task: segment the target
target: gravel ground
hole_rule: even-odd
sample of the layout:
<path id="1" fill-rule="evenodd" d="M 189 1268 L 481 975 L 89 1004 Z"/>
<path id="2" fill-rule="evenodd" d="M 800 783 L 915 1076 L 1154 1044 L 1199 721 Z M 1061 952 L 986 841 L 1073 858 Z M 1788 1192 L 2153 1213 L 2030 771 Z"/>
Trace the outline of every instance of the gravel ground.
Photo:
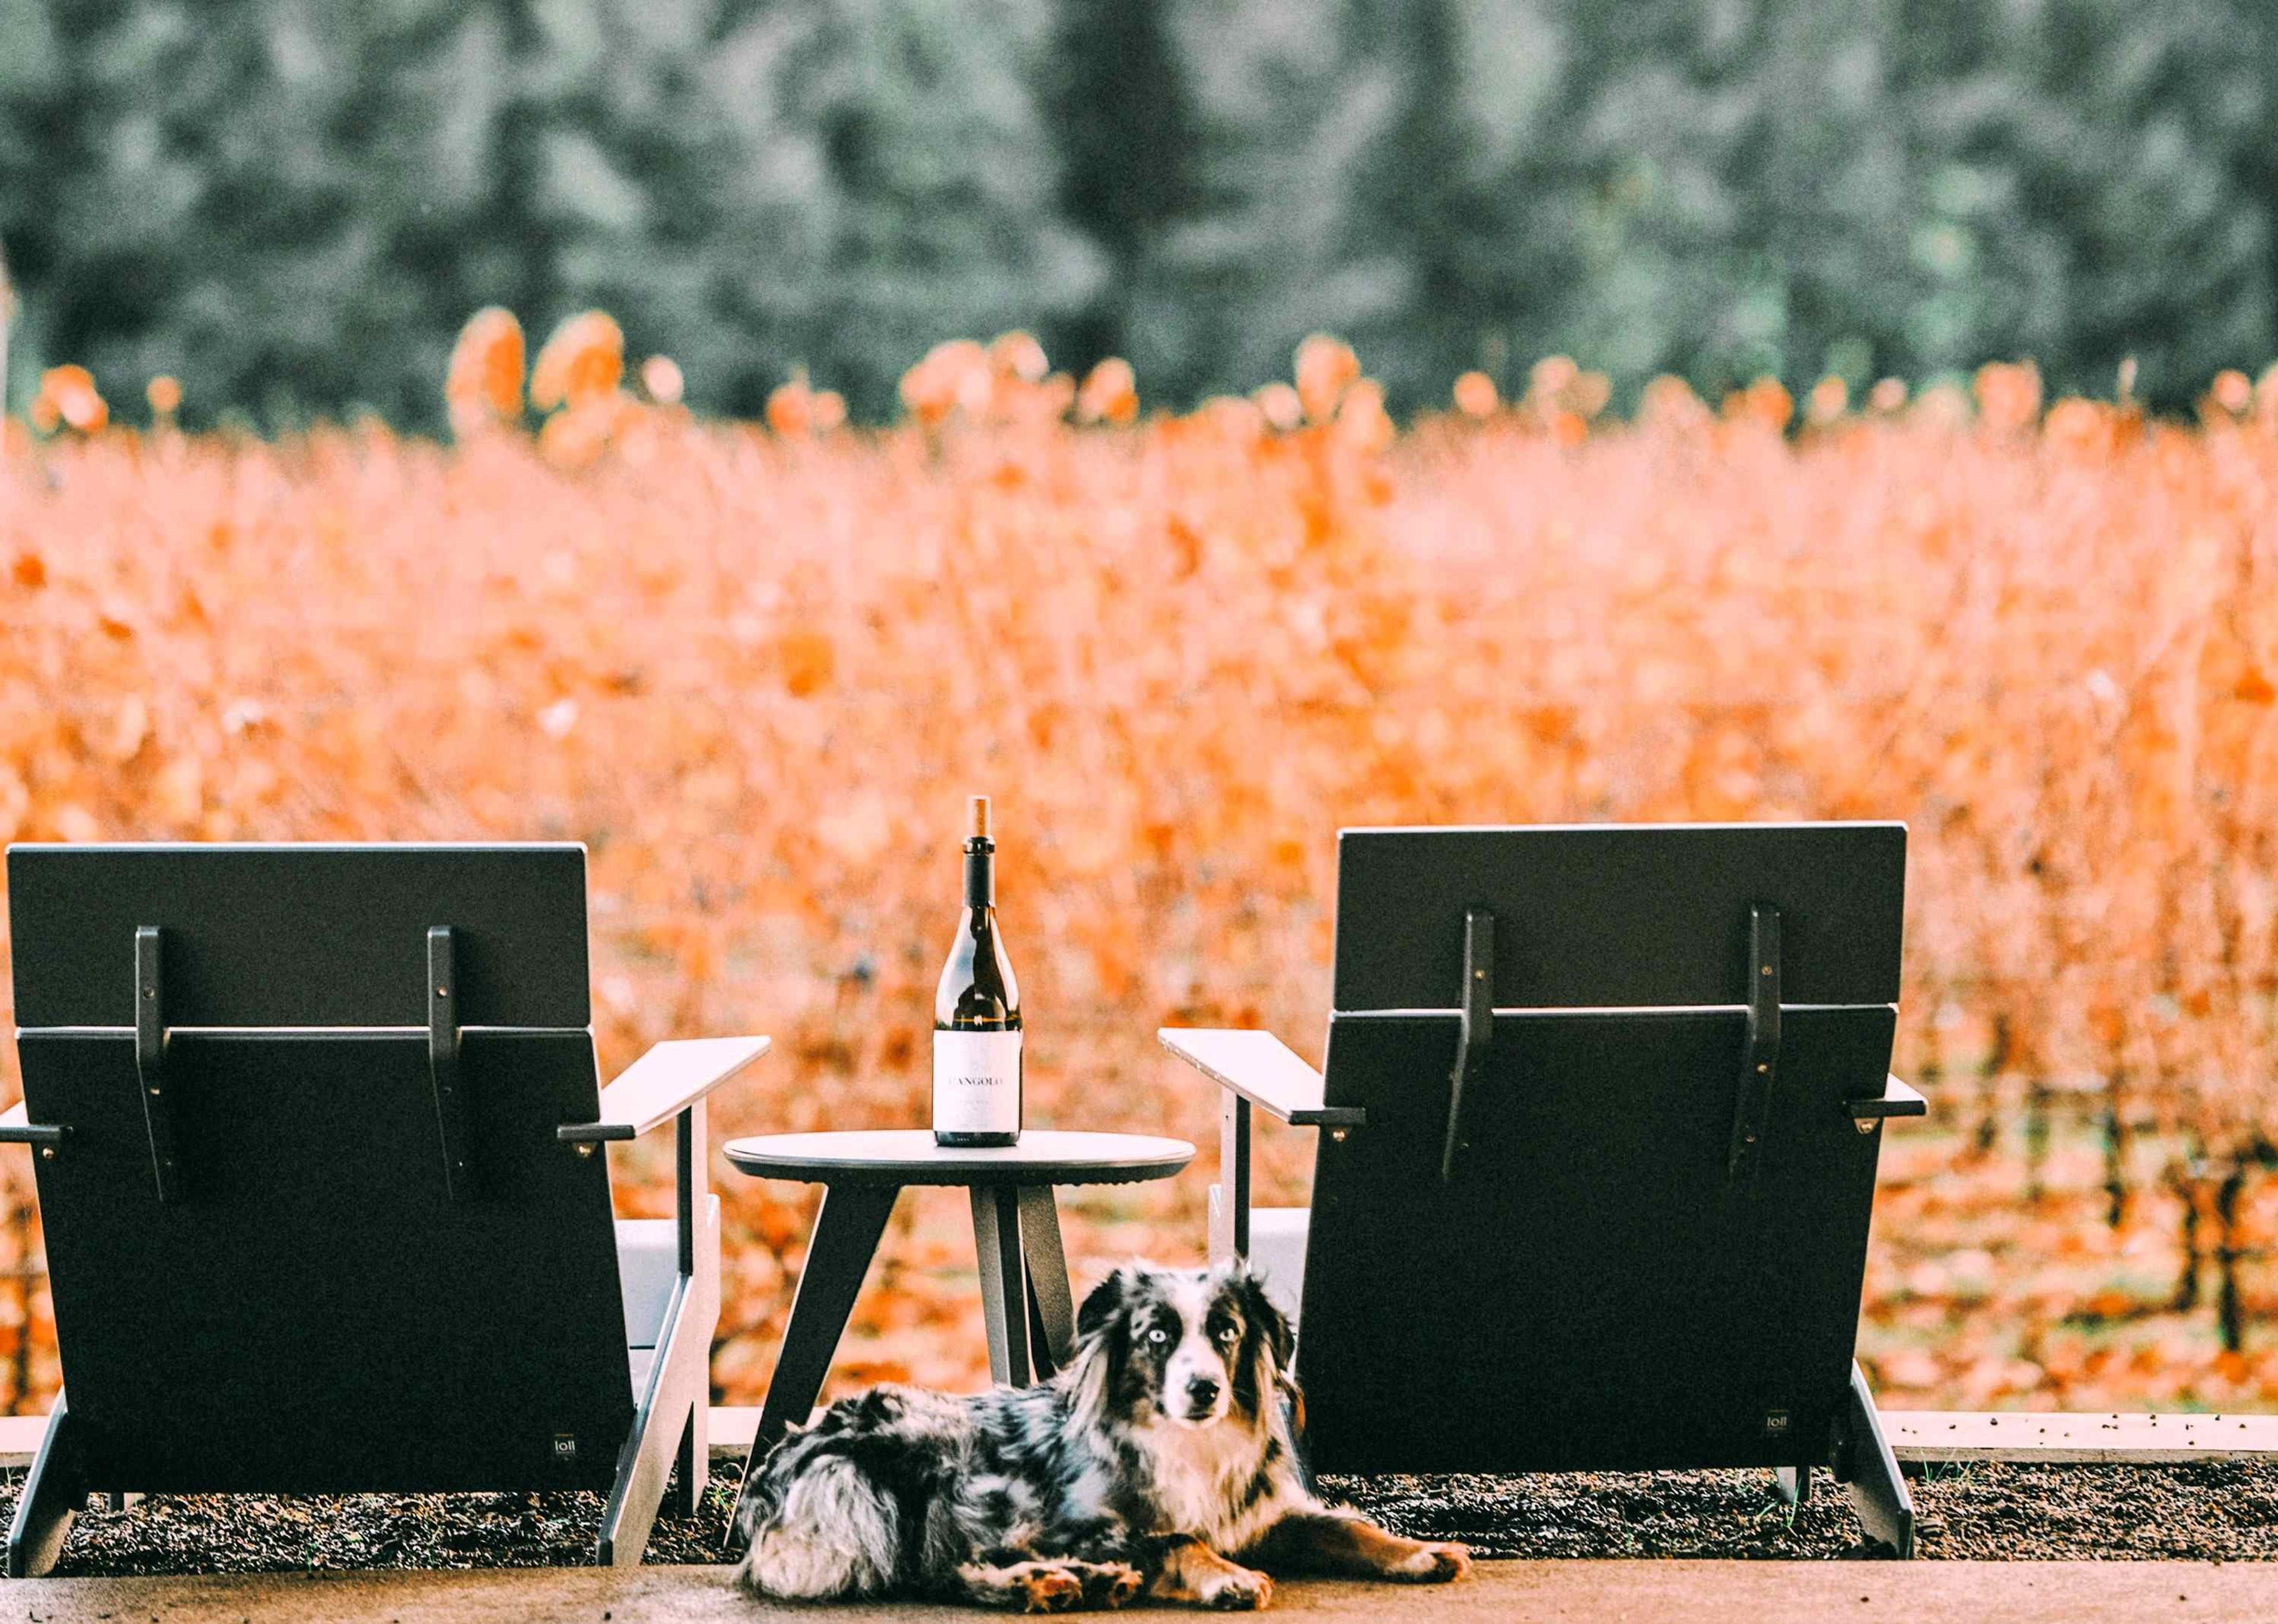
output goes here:
<path id="1" fill-rule="evenodd" d="M 1323 1486 L 1410 1536 L 1464 1540 L 1482 1557 L 1833 1558 L 1862 1554 L 1863 1534 L 1844 1493 L 1818 1474 L 1811 1500 L 1793 1513 L 1771 1493 L 1769 1472 L 1724 1472 L 1327 1479 Z M 2210 1559 L 2228 1560 L 2278 1558 L 2278 1461 L 2135 1467 L 2036 1466 L 1990 1463 L 1938 1467 L 1908 1483 L 1916 1510 L 1918 1556 L 1991 1559 Z"/>
<path id="2" fill-rule="evenodd" d="M 390 1568 L 462 1568 L 591 1565 L 604 1500 L 595 1492 L 540 1493 L 292 1497 L 222 1496 L 151 1497 L 119 1513 L 89 1510 L 73 1522 L 55 1571 L 57 1576 Z M 698 1518 L 658 1518 L 646 1558 L 651 1563 L 715 1563 L 737 1489 L 737 1469 L 715 1470 Z M 10 1472 L 0 1501 L 11 1516 L 22 1473 Z"/>
<path id="3" fill-rule="evenodd" d="M 590 1562 L 602 1503 L 595 1493 L 505 1495 L 153 1498 L 120 1513 L 88 1512 L 75 1523 L 57 1570 L 58 1575 L 581 1565 Z M 1837 1558 L 1857 1553 L 1861 1534 L 1844 1497 L 1822 1482 L 1811 1502 L 1793 1514 L 1770 1494 L 1769 1473 L 1708 1472 L 1512 1477 L 1466 1476 L 1330 1479 L 1323 1485 L 1404 1534 L 1466 1541 L 1483 1557 Z M 1941 1468 L 1911 1482 L 1926 1559 L 2278 1559 L 2278 1461 L 2125 1468 L 1985 1464 Z M 659 1521 L 646 1558 L 652 1563 L 715 1562 L 735 1488 L 735 1468 L 717 1468 L 699 1518 Z M 11 1511 L 19 1474 L 0 1492 L 0 1515 Z"/>

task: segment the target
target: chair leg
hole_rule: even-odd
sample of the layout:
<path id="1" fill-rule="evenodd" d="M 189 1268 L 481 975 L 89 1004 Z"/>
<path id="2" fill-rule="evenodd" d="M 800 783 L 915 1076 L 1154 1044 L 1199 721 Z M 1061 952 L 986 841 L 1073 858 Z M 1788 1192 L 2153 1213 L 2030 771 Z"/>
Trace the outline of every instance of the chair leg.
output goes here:
<path id="1" fill-rule="evenodd" d="M 718 1204 L 707 1199 L 694 1238 L 694 1273 L 680 1276 L 666 1315 L 635 1421 L 620 1452 L 615 1481 L 605 1506 L 595 1555 L 600 1566 L 631 1567 L 639 1565 L 677 1459 L 683 1464 L 686 1500 L 701 1492 L 701 1475 L 686 1460 L 689 1448 L 705 1449 L 709 1399 L 709 1353 L 718 1319 Z"/>
<path id="2" fill-rule="evenodd" d="M 854 1302 L 899 1193 L 899 1187 L 842 1185 L 826 1189 L 794 1299 L 793 1306 L 744 1473 L 723 1556 L 731 1560 L 740 1551 L 761 1470 L 768 1453 L 793 1424 L 803 1424 L 811 1414 Z"/>
<path id="3" fill-rule="evenodd" d="M 68 1414 L 64 1395 L 57 1395 L 43 1437 L 20 1490 L 7 1543 L 6 1569 L 9 1578 L 40 1577 L 52 1570 L 74 1516 L 82 1508 L 90 1488 L 85 1469 L 80 1424 Z"/>
<path id="4" fill-rule="evenodd" d="M 1898 1464 L 1882 1430 L 1873 1399 L 1861 1370 L 1854 1361 L 1836 1460 L 1835 1477 L 1845 1485 L 1868 1537 L 1888 1545 L 1898 1559 L 1911 1559 L 1915 1553 L 1915 1511 Z"/>
<path id="5" fill-rule="evenodd" d="M 1774 1468 L 1775 1489 L 1779 1498 L 1791 1507 L 1800 1507 L 1809 1501 L 1812 1468 L 1808 1463 L 1793 1467 Z"/>
<path id="6" fill-rule="evenodd" d="M 1000 1385 L 1026 1386 L 1031 1380 L 1029 1321 L 1026 1295 L 1027 1271 L 1023 1254 L 1018 1192 L 1014 1186 L 989 1186 L 975 1185 L 970 1195 L 984 1317 L 992 1379 Z"/>

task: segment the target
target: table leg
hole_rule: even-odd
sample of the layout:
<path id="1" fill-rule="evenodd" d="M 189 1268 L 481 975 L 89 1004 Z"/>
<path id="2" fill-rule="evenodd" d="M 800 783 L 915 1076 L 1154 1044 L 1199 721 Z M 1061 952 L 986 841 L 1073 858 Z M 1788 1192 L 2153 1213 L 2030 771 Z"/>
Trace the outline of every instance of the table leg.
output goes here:
<path id="1" fill-rule="evenodd" d="M 1052 1187 L 1043 1186 L 1023 1187 L 1019 1193 L 1020 1221 L 1026 1265 L 1028 1309 L 1037 1377 L 1043 1379 L 1068 1363 L 1074 1353 L 1074 1307 Z"/>
<path id="2" fill-rule="evenodd" d="M 852 1309 L 899 1193 L 899 1186 L 840 1185 L 825 1191 L 795 1295 L 793 1307 L 745 1468 L 730 1535 L 731 1547 L 742 1543 L 744 1515 L 766 1455 L 793 1424 L 804 1423 L 812 1411 Z"/>
<path id="3" fill-rule="evenodd" d="M 1024 1284 L 1027 1277 L 1023 1254 L 1019 1190 L 1015 1186 L 974 1186 L 969 1189 L 992 1380 L 1000 1385 L 1024 1386 L 1031 1380 L 1030 1338 Z"/>

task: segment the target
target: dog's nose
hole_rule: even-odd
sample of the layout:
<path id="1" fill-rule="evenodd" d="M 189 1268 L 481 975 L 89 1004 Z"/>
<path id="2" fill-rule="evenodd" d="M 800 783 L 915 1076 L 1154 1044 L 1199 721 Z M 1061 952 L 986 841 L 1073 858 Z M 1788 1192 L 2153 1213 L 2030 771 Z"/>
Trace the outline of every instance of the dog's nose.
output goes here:
<path id="1" fill-rule="evenodd" d="M 1205 1410 L 1214 1405 L 1220 1392 L 1219 1382 L 1205 1376 L 1196 1376 L 1188 1383 L 1187 1392 L 1191 1407 L 1196 1410 Z"/>

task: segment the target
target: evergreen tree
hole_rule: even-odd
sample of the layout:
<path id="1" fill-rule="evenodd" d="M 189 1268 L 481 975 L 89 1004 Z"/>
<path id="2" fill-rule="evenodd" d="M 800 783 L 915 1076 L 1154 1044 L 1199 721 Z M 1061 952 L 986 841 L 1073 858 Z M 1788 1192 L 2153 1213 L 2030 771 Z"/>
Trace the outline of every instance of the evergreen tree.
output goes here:
<path id="1" fill-rule="evenodd" d="M 85 362 L 123 404 L 140 380 L 162 370 L 182 377 L 193 422 L 230 407 L 278 424 L 370 405 L 409 423 L 432 422 L 460 287 L 452 269 L 479 249 L 487 152 L 454 148 L 481 126 L 467 114 L 496 75 L 498 51 L 484 52 L 485 19 L 436 0 L 394 0 L 343 12 L 294 0 L 210 9 L 120 1 L 50 9 L 56 68 L 44 88 L 11 106 L 48 133 L 21 229 L 38 360 Z"/>
<path id="2" fill-rule="evenodd" d="M 524 16 L 527 0 L 512 0 L 516 90 L 492 112 L 500 158 L 492 167 L 486 216 L 501 223 L 459 304 L 467 310 L 494 301 L 522 312 L 538 336 L 581 309 L 604 308 L 621 321 L 633 353 L 669 353 L 683 368 L 693 396 L 715 409 L 753 415 L 800 356 L 823 268 L 817 241 L 838 201 L 821 161 L 821 133 L 813 118 L 785 104 L 801 51 L 820 30 L 811 9 L 706 1 L 665 7 L 631 0 L 563 0 Z"/>
<path id="3" fill-rule="evenodd" d="M 1935 163 L 1923 213 L 1934 218 L 1969 176 L 1989 177 L 1968 228 L 1978 260 L 1974 308 L 1947 339 L 1946 363 L 1967 366 L 1986 353 L 2037 355 L 2058 385 L 2106 392 L 2122 357 L 2137 357 L 2141 392 L 2168 406 L 2186 403 L 2220 367 L 2256 364 L 2274 348 L 2273 194 L 2256 186 L 2251 155 L 2262 154 L 2278 87 L 2278 57 L 2239 50 L 2270 23 L 2256 0 L 2210 0 L 2197 5 L 2149 6 L 2120 0 L 2053 0 L 2033 13 L 2000 12 L 1976 73 L 1978 94 L 1923 122 Z"/>
<path id="4" fill-rule="evenodd" d="M 824 22 L 799 53 L 786 95 L 801 119 L 820 130 L 822 170 L 831 200 L 818 243 L 815 279 L 795 327 L 802 355 L 822 378 L 844 381 L 856 409 L 888 413 L 898 374 L 937 340 L 1046 324 L 1081 307 L 1100 284 L 1098 255 L 1062 223 L 1053 202 L 1057 181 L 1035 92 L 1043 15 L 1036 7 L 998 0 L 829 0 Z"/>
<path id="5" fill-rule="evenodd" d="M 1660 371 L 1678 372 L 1714 394 L 1765 372 L 1805 384 L 1830 369 L 1858 380 L 1893 351 L 1888 313 L 1907 286 L 1904 128 L 1892 116 L 1874 6 L 1848 0 L 1776 0 L 1707 9 L 1683 0 L 1644 0 L 1617 13 L 1571 0 L 1561 15 L 1568 47 L 1555 126 L 1567 136 L 1558 169 L 1526 184 L 1569 201 L 1560 217 L 1565 298 L 1539 332 L 1538 345 L 1566 351 L 1633 388 Z"/>
<path id="6" fill-rule="evenodd" d="M 34 228 L 43 209 L 54 203 L 50 185 L 56 160 L 46 127 L 36 120 L 34 111 L 51 106 L 62 65 L 45 11 L 35 0 L 0 0 L 0 408 L 27 397 L 38 348 L 29 324 L 43 313 L 17 291 L 19 278 L 44 275 L 42 236 Z"/>
<path id="7" fill-rule="evenodd" d="M 1194 113 L 1169 19 L 1169 0 L 1059 0 L 1045 103 L 1059 163 L 1059 206 L 1071 227 L 1087 236 L 1105 255 L 1105 272 L 1097 296 L 1055 326 L 1050 348 L 1059 363 L 1080 374 L 1105 356 L 1127 353 L 1137 314 L 1160 297 L 1158 258 L 1168 234 L 1196 204 Z"/>
<path id="8" fill-rule="evenodd" d="M 1539 0 L 1189 0 L 1180 14 L 1182 57 L 1197 93 L 1201 183 L 1195 221 L 1173 235 L 1158 346 L 1133 346 L 1144 379 L 1170 378 L 1182 395 L 1247 387 L 1287 372 L 1292 349 L 1307 332 L 1324 330 L 1349 337 L 1399 408 L 1441 401 L 1454 373 L 1480 364 L 1505 375 L 1551 325 L 1563 235 L 1543 228 L 1558 202 L 1532 183 L 1550 170 L 1547 129 L 1560 50 Z"/>
<path id="9" fill-rule="evenodd" d="M 1449 379 L 1470 362 L 1465 331 L 1494 316 L 1494 288 L 1475 283 L 1468 248 L 1484 223 L 1473 211 L 1467 182 L 1467 139 L 1461 119 L 1465 42 L 1455 0 L 1347 0 L 1341 26 L 1349 55 L 1378 65 L 1387 110 L 1380 133 L 1354 160 L 1347 239 L 1355 253 L 1371 248 L 1397 265 L 1403 292 L 1399 306 L 1349 334 L 1395 401 L 1412 404 L 1442 398 Z"/>
<path id="10" fill-rule="evenodd" d="M 1214 390 L 1243 389 L 1288 374 L 1294 346 L 1316 329 L 1347 333 L 1376 328 L 1403 308 L 1410 291 L 1398 260 L 1353 234 L 1352 165 L 1390 126 L 1395 108 L 1388 70 L 1349 56 L 1338 32 L 1340 0 L 1187 0 L 1173 18 L 1197 114 L 1197 197 L 1192 218 L 1169 234 L 1161 250 L 1162 280 L 1132 320 L 1131 356 L 1146 386 L 1178 400 Z"/>
<path id="11" fill-rule="evenodd" d="M 1800 388 L 1823 372 L 1921 376 L 2030 354 L 2059 387 L 2106 389 L 2123 355 L 2154 404 L 2185 406 L 2221 366 L 2259 367 L 2278 347 L 2278 12 L 2263 0 L 0 0 L 0 222 L 21 301 L 9 362 L 16 400 L 41 365 L 85 362 L 128 416 L 142 377 L 177 373 L 193 424 L 233 409 L 273 425 L 372 406 L 405 426 L 438 426 L 444 361 L 460 322 L 486 302 L 515 309 L 535 334 L 590 304 L 618 315 L 633 349 L 679 359 L 698 405 L 748 413 L 799 363 L 880 416 L 902 370 L 940 339 L 1037 327 L 1064 365 L 1126 353 L 1153 400 L 1181 401 L 1280 377 L 1305 332 L 1342 333 L 1404 406 L 1441 400 L 1454 371 L 1484 364 L 1511 389 L 1533 357 L 1561 350 L 1635 388 L 1657 370 L 1678 370 L 1711 393 L 1770 370 Z"/>

